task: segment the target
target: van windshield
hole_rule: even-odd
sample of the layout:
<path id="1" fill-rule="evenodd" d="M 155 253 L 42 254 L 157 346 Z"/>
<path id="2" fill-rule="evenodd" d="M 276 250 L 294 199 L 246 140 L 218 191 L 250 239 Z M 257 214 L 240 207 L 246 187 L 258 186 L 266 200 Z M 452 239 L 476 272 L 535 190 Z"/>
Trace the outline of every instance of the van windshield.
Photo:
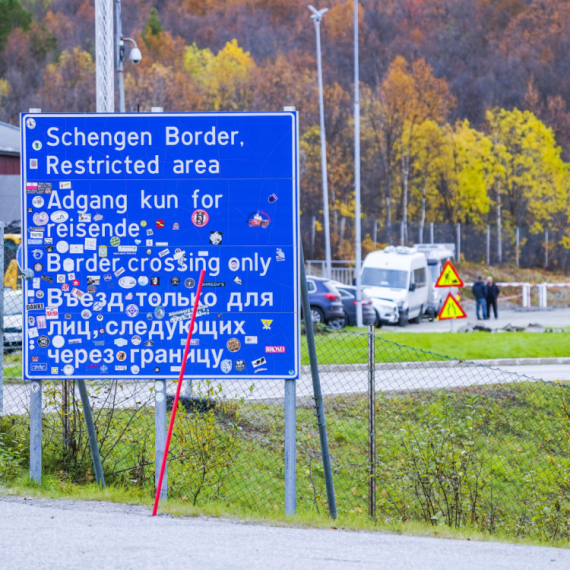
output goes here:
<path id="1" fill-rule="evenodd" d="M 400 289 L 407 289 L 408 272 L 400 270 L 367 267 L 363 269 L 362 278 L 362 285 Z"/>

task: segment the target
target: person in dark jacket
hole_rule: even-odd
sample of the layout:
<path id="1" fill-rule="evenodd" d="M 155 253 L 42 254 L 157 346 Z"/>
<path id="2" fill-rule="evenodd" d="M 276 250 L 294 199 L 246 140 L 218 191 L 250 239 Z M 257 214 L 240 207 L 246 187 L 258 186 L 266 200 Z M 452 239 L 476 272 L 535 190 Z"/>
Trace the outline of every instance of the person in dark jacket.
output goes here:
<path id="1" fill-rule="evenodd" d="M 486 289 L 485 283 L 482 279 L 481 275 L 479 275 L 473 285 L 472 290 L 474 297 L 476 301 L 476 310 L 477 320 L 486 319 L 487 317 Z"/>
<path id="2" fill-rule="evenodd" d="M 487 282 L 485 288 L 486 301 L 487 305 L 487 319 L 491 318 L 491 308 L 492 308 L 496 319 L 498 318 L 497 301 L 500 291 L 499 287 L 494 283 L 492 277 L 488 275 Z"/>

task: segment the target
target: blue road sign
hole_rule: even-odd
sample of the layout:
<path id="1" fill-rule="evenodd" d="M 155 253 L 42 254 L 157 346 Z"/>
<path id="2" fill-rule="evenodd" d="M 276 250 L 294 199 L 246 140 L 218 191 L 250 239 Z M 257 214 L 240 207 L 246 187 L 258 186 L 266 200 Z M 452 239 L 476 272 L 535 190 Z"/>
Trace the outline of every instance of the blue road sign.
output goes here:
<path id="1" fill-rule="evenodd" d="M 34 271 L 34 278 L 24 284 L 24 379 L 177 378 L 179 373 L 200 271 L 206 271 L 186 372 L 189 378 L 297 379 L 300 356 L 298 249 L 298 132 L 296 112 L 237 114 L 23 114 L 22 119 L 22 148 L 23 266 Z"/>

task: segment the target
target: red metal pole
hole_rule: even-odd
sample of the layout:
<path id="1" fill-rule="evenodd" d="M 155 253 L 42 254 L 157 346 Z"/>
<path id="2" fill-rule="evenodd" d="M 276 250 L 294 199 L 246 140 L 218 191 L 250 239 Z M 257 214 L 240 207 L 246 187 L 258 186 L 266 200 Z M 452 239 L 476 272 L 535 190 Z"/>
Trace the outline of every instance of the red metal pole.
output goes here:
<path id="1" fill-rule="evenodd" d="M 201 292 L 203 282 L 205 274 L 205 270 L 201 270 L 200 276 L 188 334 L 183 357 L 175 398 L 174 399 L 172 412 L 167 435 L 165 449 L 163 454 L 158 484 L 156 492 L 152 516 L 156 516 L 158 507 L 159 501 L 167 459 L 169 447 L 176 415 L 183 378 L 185 371 L 190 344 Z"/>

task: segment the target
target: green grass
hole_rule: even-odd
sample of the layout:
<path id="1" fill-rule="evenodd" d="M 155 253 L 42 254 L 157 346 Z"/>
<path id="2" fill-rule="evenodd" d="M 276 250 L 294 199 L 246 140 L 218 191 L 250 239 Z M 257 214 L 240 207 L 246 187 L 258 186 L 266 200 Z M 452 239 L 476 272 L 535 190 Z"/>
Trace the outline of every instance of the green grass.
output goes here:
<path id="1" fill-rule="evenodd" d="M 376 336 L 376 354 L 377 362 L 400 362 L 426 360 L 437 360 L 437 355 L 463 360 L 550 357 L 570 357 L 570 336 L 566 333 L 508 333 L 496 334 L 477 332 L 467 334 L 453 333 L 417 333 L 411 334 L 380 330 Z M 367 337 L 365 333 L 349 330 L 316 335 L 317 355 L 320 364 L 350 364 L 367 363 Z M 302 338 L 302 365 L 309 364 L 305 336 Z M 420 353 L 419 351 L 433 352 L 434 356 Z"/>

